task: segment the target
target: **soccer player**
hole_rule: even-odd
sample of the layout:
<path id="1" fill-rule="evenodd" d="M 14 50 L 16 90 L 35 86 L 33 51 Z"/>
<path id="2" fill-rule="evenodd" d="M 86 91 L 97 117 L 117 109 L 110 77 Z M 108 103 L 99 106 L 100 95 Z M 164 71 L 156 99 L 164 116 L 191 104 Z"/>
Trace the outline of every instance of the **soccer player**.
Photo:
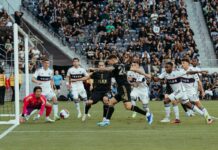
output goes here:
<path id="1" fill-rule="evenodd" d="M 110 93 L 111 89 L 111 85 L 112 73 L 107 71 L 103 71 L 104 68 L 105 70 L 105 63 L 101 61 L 98 64 L 98 68 L 99 70 L 94 72 L 90 74 L 90 78 L 94 80 L 93 85 L 92 84 L 93 88 L 91 98 L 86 102 L 85 113 L 86 114 L 82 117 L 82 121 L 85 121 L 87 117 L 89 109 L 91 108 L 91 106 L 95 104 L 99 101 L 103 101 L 103 120 L 106 120 L 106 115 L 108 108 L 108 99 L 109 101 L 108 93 Z"/>
<path id="2" fill-rule="evenodd" d="M 27 121 L 29 118 L 31 113 L 36 109 L 40 110 L 39 111 L 38 115 L 34 117 L 34 120 L 37 120 L 43 115 L 45 107 L 46 109 L 46 122 L 54 122 L 54 120 L 51 120 L 49 117 L 50 114 L 52 110 L 52 105 L 46 101 L 45 95 L 44 97 L 42 94 L 42 88 L 40 86 L 36 86 L 33 91 L 33 93 L 25 97 L 23 101 L 23 105 L 22 118 L 21 116 L 20 121 L 21 123 Z"/>
<path id="3" fill-rule="evenodd" d="M 132 86 L 133 87 L 130 95 L 131 97 L 132 103 L 135 107 L 135 101 L 138 99 L 142 102 L 144 111 L 148 112 L 147 113 L 146 116 L 148 117 L 150 114 L 149 107 L 148 109 L 148 104 L 150 99 L 149 98 L 149 88 L 146 81 L 145 77 L 142 75 L 133 71 L 128 71 L 127 74 L 127 78 L 129 82 Z M 138 69 L 140 69 L 140 67 L 139 62 L 136 61 L 131 64 L 131 67 Z M 136 113 L 133 113 L 133 119 L 136 115 Z"/>
<path id="4" fill-rule="evenodd" d="M 208 116 L 207 123 L 210 124 L 212 123 L 212 120 L 206 108 L 204 108 L 200 101 L 196 88 L 195 84 L 197 81 L 198 85 L 198 88 L 203 98 L 204 94 L 205 96 L 204 90 L 202 84 L 202 83 L 199 78 L 198 74 L 187 74 L 183 76 L 182 76 L 181 80 L 186 90 L 187 95 L 190 101 L 192 102 L 202 111 L 204 116 Z M 191 71 L 195 71 L 195 69 L 194 68 L 190 66 L 190 61 L 187 59 L 182 59 L 182 63 L 183 71 L 186 72 Z"/>
<path id="5" fill-rule="evenodd" d="M 173 104 L 173 108 L 176 118 L 173 122 L 174 123 L 180 123 L 179 113 L 178 102 L 179 102 L 178 100 L 188 108 L 193 110 L 201 115 L 203 115 L 203 113 L 199 108 L 194 105 L 190 103 L 186 94 L 185 88 L 182 83 L 181 78 L 183 76 L 186 74 L 189 74 L 194 73 L 196 72 L 188 71 L 190 72 L 185 72 L 181 70 L 173 70 L 173 63 L 171 62 L 167 62 L 165 65 L 165 71 L 157 77 L 152 77 L 153 80 L 156 81 L 163 79 L 165 79 L 172 89 L 174 91 L 170 94 L 165 94 L 164 103 L 166 116 L 165 117 L 161 122 L 170 122 L 170 102 L 174 103 Z M 209 115 L 204 115 L 205 119 L 208 120 Z M 133 70 L 139 73 L 143 74 L 141 71 Z M 147 74 L 144 75 L 147 76 Z"/>
<path id="6" fill-rule="evenodd" d="M 113 97 L 109 100 L 109 106 L 108 111 L 106 116 L 106 120 L 104 120 L 101 122 L 97 123 L 97 125 L 102 126 L 106 126 L 110 125 L 110 120 L 114 111 L 114 107 L 118 102 L 123 101 L 124 107 L 128 110 L 134 111 L 143 115 L 147 118 L 148 123 L 151 124 L 152 124 L 153 120 L 153 114 L 150 113 L 150 115 L 146 117 L 147 112 L 148 111 L 145 111 L 136 106 L 133 106 L 131 102 L 131 98 L 130 96 L 131 90 L 131 86 L 128 81 L 127 78 L 127 72 L 130 68 L 131 67 L 127 64 L 125 64 L 119 63 L 119 60 L 116 55 L 111 55 L 107 58 L 108 60 L 108 64 L 113 65 L 113 66 L 111 69 L 114 77 L 117 83 L 117 89 L 118 93 Z"/>
<path id="7" fill-rule="evenodd" d="M 53 102 L 53 108 L 54 116 L 54 120 L 59 120 L 60 118 L 58 112 L 58 103 L 56 95 L 53 88 L 54 87 L 53 78 L 53 70 L 49 68 L 50 66 L 49 60 L 45 58 L 44 58 L 42 63 L 42 67 L 35 72 L 32 78 L 32 82 L 36 83 L 38 85 L 42 88 L 42 93 L 46 98 L 48 100 L 52 100 Z"/>
<path id="8" fill-rule="evenodd" d="M 68 70 L 67 74 L 67 78 L 68 82 L 67 81 L 68 88 L 70 88 L 72 93 L 74 102 L 78 113 L 77 116 L 77 118 L 81 118 L 82 116 L 81 109 L 80 111 L 79 97 L 83 100 L 84 106 L 84 111 L 85 109 L 87 99 L 87 95 L 86 91 L 84 87 L 83 81 L 87 80 L 89 77 L 89 76 L 85 69 L 80 67 L 80 62 L 79 58 L 74 58 L 73 61 L 73 66 Z"/>

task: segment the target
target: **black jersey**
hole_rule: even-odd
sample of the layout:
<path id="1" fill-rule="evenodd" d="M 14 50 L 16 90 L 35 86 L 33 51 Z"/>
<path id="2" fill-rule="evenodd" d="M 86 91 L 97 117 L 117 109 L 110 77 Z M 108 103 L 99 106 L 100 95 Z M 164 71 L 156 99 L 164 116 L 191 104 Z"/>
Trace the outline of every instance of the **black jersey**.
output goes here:
<path id="1" fill-rule="evenodd" d="M 105 92 L 107 92 L 111 90 L 111 83 L 112 73 L 110 72 L 94 72 L 91 76 L 91 77 L 94 81 L 93 86 L 94 91 Z"/>
<path id="2" fill-rule="evenodd" d="M 113 72 L 113 76 L 115 79 L 118 85 L 129 85 L 129 83 L 127 79 L 127 71 L 131 70 L 130 69 L 130 65 L 128 64 L 115 64 L 117 65 L 113 65 L 114 68 Z"/>

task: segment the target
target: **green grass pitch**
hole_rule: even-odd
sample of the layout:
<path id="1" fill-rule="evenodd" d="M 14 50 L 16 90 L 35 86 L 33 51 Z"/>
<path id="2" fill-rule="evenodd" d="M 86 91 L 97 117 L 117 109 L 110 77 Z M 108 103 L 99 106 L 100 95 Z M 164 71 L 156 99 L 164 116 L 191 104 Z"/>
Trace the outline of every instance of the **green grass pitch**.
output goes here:
<path id="1" fill-rule="evenodd" d="M 58 109 L 67 108 L 70 112 L 70 118 L 68 119 L 58 121 L 52 124 L 50 123 L 45 123 L 43 117 L 37 122 L 32 121 L 32 119 L 28 122 L 19 126 L 0 141 L 0 150 L 218 150 L 218 124 L 215 120 L 212 125 L 206 125 L 205 120 L 199 116 L 189 118 L 185 116 L 181 107 L 180 106 L 181 124 L 177 125 L 166 123 L 162 123 L 158 122 L 164 117 L 163 105 L 162 102 L 150 102 L 150 108 L 154 115 L 154 122 L 150 127 L 146 122 L 144 118 L 138 114 L 136 118 L 132 120 L 131 116 L 132 112 L 126 111 L 120 102 L 115 108 L 115 112 L 112 119 L 111 126 L 107 127 L 99 127 L 95 124 L 102 119 L 102 105 L 100 102 L 92 107 L 90 112 L 92 116 L 85 123 L 76 118 L 76 111 L 73 102 L 61 102 Z M 203 102 L 205 107 L 206 107 L 212 116 L 218 116 L 218 101 L 206 101 L 208 102 Z M 0 132 L 6 127 L 0 124 Z M 139 107 L 140 103 L 138 103 Z"/>

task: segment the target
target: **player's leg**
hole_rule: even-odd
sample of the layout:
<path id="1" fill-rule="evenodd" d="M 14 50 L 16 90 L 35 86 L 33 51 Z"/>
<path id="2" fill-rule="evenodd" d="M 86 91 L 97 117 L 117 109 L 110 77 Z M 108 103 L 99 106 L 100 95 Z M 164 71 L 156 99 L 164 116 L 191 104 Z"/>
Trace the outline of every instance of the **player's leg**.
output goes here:
<path id="1" fill-rule="evenodd" d="M 108 96 L 104 96 L 103 99 L 103 121 L 107 120 L 106 119 L 107 112 L 109 107 L 109 97 Z"/>
<path id="2" fill-rule="evenodd" d="M 87 94 L 85 89 L 82 89 L 79 93 L 79 97 L 80 95 L 82 102 L 83 100 L 83 107 L 84 105 L 83 110 L 83 114 L 85 115 L 86 104 L 87 100 Z M 92 115 L 88 114 L 86 114 L 90 117 Z"/>
<path id="3" fill-rule="evenodd" d="M 165 115 L 164 119 L 163 119 L 159 122 L 170 122 L 170 111 L 171 113 L 170 106 L 170 102 L 171 102 L 169 98 L 169 96 L 170 95 L 166 94 L 164 96 L 164 102 L 163 100 L 164 105 Z"/>
<path id="4" fill-rule="evenodd" d="M 148 106 L 150 100 L 149 96 L 148 89 L 142 89 L 139 91 L 139 95 L 138 93 L 141 103 L 142 101 L 143 109 L 143 110 L 147 112 L 146 115 L 146 117 L 149 117 L 151 115 L 150 110 Z"/>
<path id="5" fill-rule="evenodd" d="M 74 101 L 77 112 L 77 118 L 81 118 L 82 116 L 82 114 L 80 108 L 79 97 L 78 90 L 76 89 L 72 89 L 73 101 Z"/>
<path id="6" fill-rule="evenodd" d="M 56 95 L 53 91 L 48 92 L 50 93 L 46 93 L 44 94 L 47 100 L 52 100 L 53 104 L 53 108 L 54 120 L 59 120 L 60 118 L 58 112 L 58 101 Z"/>
<path id="7" fill-rule="evenodd" d="M 93 92 L 91 96 L 90 100 L 88 100 L 86 101 L 85 112 L 82 118 L 82 121 L 85 121 L 87 119 L 88 113 L 91 107 L 91 105 L 95 104 L 99 101 L 98 100 L 102 99 L 101 93 L 97 92 Z"/>
<path id="8" fill-rule="evenodd" d="M 199 113 L 199 114 L 204 116 L 208 124 L 212 123 L 213 120 L 211 118 L 206 108 L 205 109 L 200 101 L 199 97 L 198 96 L 194 94 L 194 96 L 193 94 L 191 98 L 190 96 L 190 101 L 192 104 L 193 105 L 194 105 L 198 108 L 203 112 L 203 114 Z M 197 112 L 199 111 L 197 110 L 196 110 Z"/>
<path id="9" fill-rule="evenodd" d="M 99 126 L 106 126 L 110 125 L 110 120 L 114 112 L 114 106 L 118 103 L 117 98 L 116 100 L 117 94 L 116 97 L 112 97 L 109 101 L 108 106 L 108 108 L 106 112 L 105 119 L 103 119 L 103 121 L 96 124 Z"/>
<path id="10" fill-rule="evenodd" d="M 133 89 L 130 94 L 131 98 L 131 102 L 133 106 L 136 106 L 136 102 L 138 97 L 137 95 L 137 91 L 134 89 Z M 137 114 L 138 113 L 134 112 L 133 111 L 132 118 L 135 118 Z"/>
<path id="11" fill-rule="evenodd" d="M 172 103 L 173 107 L 173 109 L 175 116 L 175 120 L 171 123 L 180 123 L 181 121 L 180 120 L 179 109 L 178 105 L 179 101 L 178 100 L 183 98 L 181 97 L 185 97 L 185 99 L 188 99 L 185 93 L 181 92 L 175 92 L 171 94 L 170 94 L 168 98 L 169 98 Z"/>
<path id="12" fill-rule="evenodd" d="M 49 118 L 51 117 L 49 117 L 51 113 L 52 109 L 52 105 L 50 103 L 46 102 L 45 109 L 46 107 L 46 122 L 53 122 L 55 121 Z"/>

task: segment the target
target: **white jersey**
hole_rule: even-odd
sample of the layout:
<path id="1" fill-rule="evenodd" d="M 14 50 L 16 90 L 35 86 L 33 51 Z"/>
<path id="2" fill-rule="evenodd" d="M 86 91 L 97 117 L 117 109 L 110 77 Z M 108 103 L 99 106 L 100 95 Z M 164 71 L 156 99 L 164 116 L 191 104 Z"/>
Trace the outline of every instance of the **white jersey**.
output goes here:
<path id="1" fill-rule="evenodd" d="M 197 93 L 196 89 L 196 85 L 195 87 L 196 82 L 198 82 L 200 80 L 197 74 L 193 74 L 191 75 L 185 74 L 181 79 L 183 84 L 185 88 L 187 93 L 190 94 L 197 94 L 196 91 Z M 196 70 L 192 67 L 189 67 L 188 70 L 181 69 L 182 71 L 186 73 L 186 72 L 190 71 L 194 71 Z"/>
<path id="2" fill-rule="evenodd" d="M 68 70 L 67 75 L 68 77 L 69 75 L 70 79 L 79 79 L 83 77 L 88 76 L 88 74 L 84 68 L 79 67 L 79 68 L 72 67 Z M 79 81 L 71 83 L 72 87 L 72 89 L 78 88 L 82 89 L 80 88 L 84 88 L 83 81 Z"/>
<path id="3" fill-rule="evenodd" d="M 185 89 L 181 81 L 181 77 L 185 74 L 185 72 L 180 70 L 174 70 L 170 73 L 168 73 L 164 71 L 163 73 L 159 75 L 159 78 L 162 79 L 166 79 L 173 91 L 174 92 L 180 91 L 184 92 L 185 90 Z"/>
<path id="4" fill-rule="evenodd" d="M 42 82 L 40 85 L 40 86 L 42 89 L 42 93 L 48 93 L 52 91 L 53 91 L 51 87 L 51 81 L 53 77 L 53 70 L 49 68 L 48 68 L 46 71 L 43 67 L 35 71 L 34 75 L 32 76 L 37 79 L 37 80 Z"/>
<path id="5" fill-rule="evenodd" d="M 127 74 L 127 79 L 128 77 L 133 78 L 133 80 L 129 82 L 134 83 L 138 84 L 137 85 L 137 88 L 148 88 L 147 82 L 145 81 L 147 81 L 144 76 L 138 73 L 132 71 L 128 71 Z"/>
<path id="6" fill-rule="evenodd" d="M 201 71 L 201 67 L 200 69 L 197 65 L 196 67 L 192 67 L 193 69 L 193 71 Z M 198 93 L 198 81 L 196 81 L 194 85 L 197 93 Z M 201 76 L 201 74 L 196 74 L 199 76 L 197 77 Z"/>

